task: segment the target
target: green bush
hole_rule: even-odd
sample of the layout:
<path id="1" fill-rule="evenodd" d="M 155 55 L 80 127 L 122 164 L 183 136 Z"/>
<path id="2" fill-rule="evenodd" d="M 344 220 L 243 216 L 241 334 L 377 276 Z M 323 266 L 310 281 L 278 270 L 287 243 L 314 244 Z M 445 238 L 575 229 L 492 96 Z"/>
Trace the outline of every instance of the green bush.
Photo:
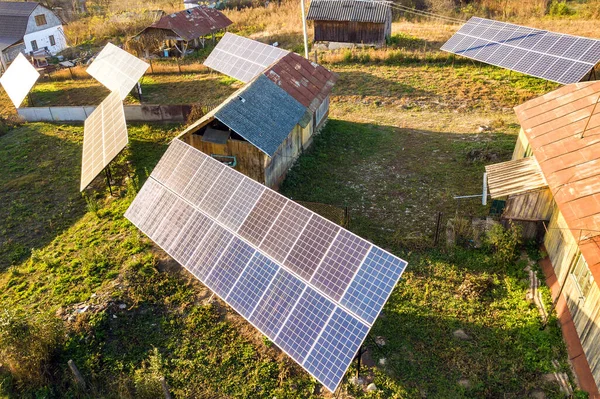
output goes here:
<path id="1" fill-rule="evenodd" d="M 493 261 L 499 266 L 505 266 L 514 262 L 517 257 L 517 248 L 522 242 L 522 230 L 520 226 L 516 225 L 511 222 L 510 226 L 507 230 L 501 225 L 497 224 L 492 227 L 486 236 L 485 242 L 492 252 Z"/>
<path id="2" fill-rule="evenodd" d="M 548 13 L 548 15 L 553 16 L 567 16 L 574 15 L 575 11 L 568 6 L 565 1 L 552 1 L 549 6 Z"/>
<path id="3" fill-rule="evenodd" d="M 50 366 L 61 345 L 64 335 L 63 324 L 61 320 L 50 314 L 28 314 L 7 309 L 3 309 L 0 313 L 0 358 L 16 382 L 30 388 L 40 387 L 48 383 L 48 378 Z"/>

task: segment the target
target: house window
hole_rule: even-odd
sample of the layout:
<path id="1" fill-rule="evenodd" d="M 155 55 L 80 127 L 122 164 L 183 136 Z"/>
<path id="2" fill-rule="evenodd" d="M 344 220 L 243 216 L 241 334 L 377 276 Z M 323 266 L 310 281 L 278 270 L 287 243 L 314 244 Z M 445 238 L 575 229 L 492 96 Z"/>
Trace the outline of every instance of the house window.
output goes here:
<path id="1" fill-rule="evenodd" d="M 31 41 L 31 46 L 33 51 L 37 51 L 38 49 L 37 41 L 36 40 L 32 40 L 34 41 Z"/>
<path id="2" fill-rule="evenodd" d="M 55 37 L 52 35 L 50 35 L 49 38 L 50 44 L 51 46 L 55 46 L 56 44 Z"/>
<path id="3" fill-rule="evenodd" d="M 42 26 L 47 24 L 46 18 L 44 14 L 35 16 L 36 25 L 38 26 Z"/>
<path id="4" fill-rule="evenodd" d="M 583 256 L 579 254 L 572 272 L 572 276 L 576 282 L 581 295 L 581 299 L 585 299 L 588 295 L 594 281 L 593 277 Z"/>

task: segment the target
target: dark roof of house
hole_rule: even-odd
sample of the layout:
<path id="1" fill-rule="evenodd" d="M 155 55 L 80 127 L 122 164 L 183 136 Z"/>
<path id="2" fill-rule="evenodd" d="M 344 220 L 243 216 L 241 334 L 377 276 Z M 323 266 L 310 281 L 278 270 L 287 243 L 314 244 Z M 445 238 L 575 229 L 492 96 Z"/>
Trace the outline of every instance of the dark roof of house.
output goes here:
<path id="1" fill-rule="evenodd" d="M 310 5 L 307 17 L 308 20 L 341 21 L 383 23 L 391 16 L 391 2 L 387 2 L 363 0 L 313 0 Z"/>
<path id="2" fill-rule="evenodd" d="M 290 52 L 270 66 L 263 74 L 266 76 L 313 113 L 330 93 L 338 78 L 336 74 L 317 64 L 312 62 L 297 54 Z"/>
<path id="3" fill-rule="evenodd" d="M 223 105 L 218 108 L 214 114 L 216 118 L 268 155 L 273 156 L 277 150 L 306 112 L 306 108 L 296 100 L 278 87 L 275 83 L 264 76 L 260 74 L 258 77 L 227 100 Z"/>
<path id="4" fill-rule="evenodd" d="M 176 13 L 163 16 L 160 20 L 149 26 L 145 31 L 152 28 L 170 30 L 183 39 L 189 41 L 218 31 L 224 29 L 233 23 L 228 18 L 217 9 L 200 6 L 189 9 L 180 11 Z"/>
<path id="5" fill-rule="evenodd" d="M 7 48 L 22 40 L 26 31 L 29 17 L 34 10 L 39 4 L 36 2 L 0 2 L 0 52 Z"/>

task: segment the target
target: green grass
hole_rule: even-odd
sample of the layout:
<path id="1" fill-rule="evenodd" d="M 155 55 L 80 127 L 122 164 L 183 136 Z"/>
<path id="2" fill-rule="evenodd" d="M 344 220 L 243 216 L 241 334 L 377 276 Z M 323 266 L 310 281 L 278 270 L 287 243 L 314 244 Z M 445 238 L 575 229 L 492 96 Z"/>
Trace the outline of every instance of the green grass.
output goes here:
<path id="1" fill-rule="evenodd" d="M 444 214 L 444 222 L 455 215 L 484 216 L 488 209 L 478 204 L 478 199 L 457 202 L 453 196 L 480 193 L 484 165 L 509 159 L 519 129 L 511 107 L 546 90 L 542 81 L 521 77 L 513 80 L 496 68 L 477 68 L 463 62 L 454 67 L 425 63 L 387 64 L 369 61 L 365 64 L 332 64 L 341 77 L 332 96 L 331 119 L 306 153 L 298 161 L 281 187 L 282 194 L 297 200 L 322 202 L 350 208 L 350 230 L 408 260 L 410 265 L 370 334 L 387 340 L 383 349 L 366 342 L 375 361 L 385 357 L 386 365 L 362 370 L 382 390 L 368 395 L 344 382 L 342 389 L 354 397 L 383 398 L 525 397 L 535 389 L 543 389 L 549 397 L 561 397 L 556 386 L 542 382 L 542 374 L 552 371 L 551 360 L 558 359 L 564 371 L 568 369 L 565 348 L 555 322 L 541 332 L 539 313 L 524 300 L 528 285 L 522 263 L 498 267 L 487 249 L 436 249 L 431 246 L 438 211 Z M 160 397 L 160 377 L 164 375 L 175 397 L 294 398 L 328 397 L 315 391 L 316 382 L 221 301 L 206 303 L 211 293 L 155 246 L 122 216 L 135 194 L 136 181 L 141 184 L 181 127 L 130 125 L 130 146 L 111 166 L 117 183 L 114 197 L 109 196 L 101 176 L 83 198 L 78 190 L 82 135 L 82 126 L 30 124 L 12 129 L 0 137 L 0 189 L 0 304 L 26 314 L 33 322 L 40 313 L 59 317 L 66 330 L 65 339 L 56 350 L 43 384 L 36 386 L 17 379 L 4 364 L 0 366 L 0 396 L 61 398 L 78 397 Z M 237 83 L 216 74 L 164 74 L 144 78 L 144 91 L 148 102 L 175 102 L 217 101 L 233 91 Z M 40 83 L 33 95 L 44 101 L 80 101 L 89 88 L 82 83 L 74 93 L 57 82 Z M 72 358 L 85 377 L 89 389 L 83 393 L 76 387 L 66 364 Z M 460 327 L 473 338 L 467 342 L 455 339 L 451 333 Z M 470 380 L 470 389 L 457 384 L 463 378 Z M 480 125 L 490 126 L 491 132 L 477 133 Z M 465 289 L 475 280 L 478 290 Z M 413 42 L 412 36 L 396 40 Z"/>

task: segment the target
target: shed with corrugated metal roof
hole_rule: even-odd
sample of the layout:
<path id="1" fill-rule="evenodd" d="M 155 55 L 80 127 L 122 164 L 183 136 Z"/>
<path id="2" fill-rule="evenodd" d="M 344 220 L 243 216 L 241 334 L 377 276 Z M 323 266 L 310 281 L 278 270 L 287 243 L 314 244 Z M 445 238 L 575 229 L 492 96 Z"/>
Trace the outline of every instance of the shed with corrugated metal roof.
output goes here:
<path id="1" fill-rule="evenodd" d="M 369 45 L 383 45 L 390 36 L 392 17 L 391 2 L 383 1 L 355 0 L 312 0 L 306 19 L 314 21 L 314 42 L 327 42 L 350 43 Z"/>

